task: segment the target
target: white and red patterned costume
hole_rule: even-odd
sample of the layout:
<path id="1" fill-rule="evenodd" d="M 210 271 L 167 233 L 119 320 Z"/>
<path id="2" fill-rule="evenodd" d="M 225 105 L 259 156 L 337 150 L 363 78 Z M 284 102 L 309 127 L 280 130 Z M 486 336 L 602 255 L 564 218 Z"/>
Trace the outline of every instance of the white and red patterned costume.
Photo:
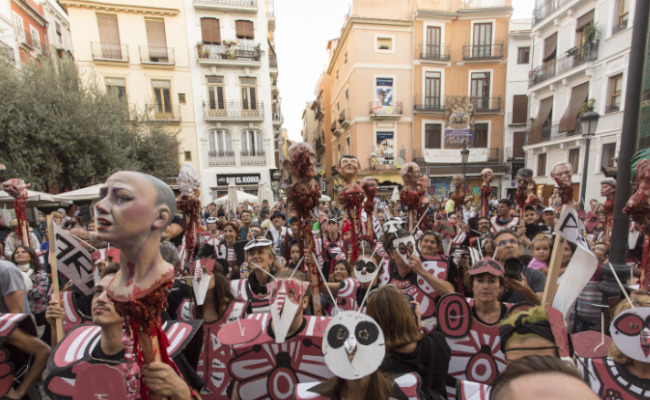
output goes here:
<path id="1" fill-rule="evenodd" d="M 404 278 L 400 277 L 395 265 L 392 262 L 389 267 L 384 269 L 381 274 L 380 281 L 380 285 L 392 284 L 404 293 L 408 294 L 414 298 L 414 300 L 420 303 L 422 320 L 422 327 L 425 331 L 430 332 L 435 328 L 435 322 L 436 302 L 438 295 L 431 285 L 420 276 L 413 272 Z M 448 272 L 448 259 L 443 256 L 436 256 L 427 260 L 423 260 L 423 266 L 425 270 L 435 277 L 442 280 L 446 280 Z"/>
<path id="2" fill-rule="evenodd" d="M 451 351 L 451 357 L 449 366 L 448 377 L 455 381 L 464 380 L 487 384 L 491 382 L 506 366 L 505 357 L 501 349 L 498 325 L 488 326 L 481 323 L 473 317 L 473 310 L 474 299 L 466 299 L 458 293 L 451 293 L 442 297 L 438 303 L 437 318 L 438 325 L 445 336 Z M 455 399 L 456 389 L 455 385 L 447 387 L 448 399 Z"/>
<path id="3" fill-rule="evenodd" d="M 5 313 L 0 315 L 0 397 L 4 398 L 3 396 L 11 389 L 14 379 L 15 373 L 14 364 L 9 360 L 10 356 L 9 351 L 5 349 L 2 345 L 11 334 L 19 325 L 28 324 L 34 325 L 28 314 L 20 313 Z M 32 328 L 35 333 L 35 327 Z"/>
<path id="4" fill-rule="evenodd" d="M 235 356 L 228 364 L 230 375 L 239 383 L 238 388 L 239 398 L 250 400 L 264 399 L 281 400 L 292 398 L 296 384 L 323 380 L 333 377 L 332 372 L 327 368 L 321 348 L 324 332 L 331 318 L 325 317 L 305 316 L 303 326 L 300 331 L 279 344 L 269 334 L 271 314 L 250 314 L 242 323 L 246 335 L 245 342 L 232 345 Z M 239 330 L 238 322 L 232 322 L 220 330 L 219 337 L 222 342 L 235 341 L 240 338 L 233 338 Z"/>
<path id="5" fill-rule="evenodd" d="M 217 259 L 223 259 L 227 261 L 230 268 L 234 268 L 236 263 L 236 257 L 235 248 L 227 248 L 225 241 L 223 241 L 218 243 L 215 247 L 215 252 L 217 256 Z"/>
<path id="6" fill-rule="evenodd" d="M 122 376 L 110 382 L 117 387 L 126 386 L 125 374 L 126 366 L 125 359 L 117 360 L 96 359 L 91 355 L 100 342 L 101 327 L 91 324 L 83 324 L 75 327 L 62 339 L 53 351 L 46 366 L 49 373 L 44 385 L 46 391 L 50 397 L 58 399 L 72 399 L 79 386 L 85 386 L 89 384 L 88 375 L 86 369 L 97 364 L 105 364 L 112 365 L 122 372 Z M 187 322 L 183 321 L 166 321 L 162 327 L 170 343 L 166 350 L 171 358 L 179 354 L 192 338 L 201 325 L 200 321 Z M 78 382 L 76 378 L 79 373 L 84 378 Z"/>
<path id="7" fill-rule="evenodd" d="M 508 221 L 502 223 L 499 219 L 499 215 L 494 216 L 490 219 L 491 225 L 491 233 L 495 234 L 503 230 L 516 230 L 518 227 L 520 222 L 519 217 L 513 217 Z"/>
<path id="8" fill-rule="evenodd" d="M 394 382 L 403 397 L 412 400 L 421 400 L 420 393 L 421 382 L 418 375 L 414 373 L 405 373 L 394 378 Z M 301 383 L 297 385 L 294 394 L 296 400 L 327 400 L 332 398 L 318 393 L 319 382 L 315 382 L 313 383 Z"/>
<path id="9" fill-rule="evenodd" d="M 243 301 L 233 300 L 228 306 L 221 318 L 216 321 L 209 323 L 204 323 L 204 341 L 202 351 L 198 361 L 197 370 L 198 375 L 203 379 L 206 385 L 201 392 L 202 398 L 206 400 L 219 399 L 227 399 L 226 389 L 232 380 L 227 368 L 228 361 L 233 357 L 233 353 L 230 347 L 219 342 L 217 335 L 218 331 L 226 324 L 230 322 L 235 321 L 239 318 L 244 318 L 248 303 Z"/>
<path id="10" fill-rule="evenodd" d="M 230 283 L 231 292 L 236 299 L 250 302 L 249 307 L 253 313 L 266 313 L 270 311 L 269 295 L 257 295 L 252 290 L 248 279 L 231 280 Z"/>
<path id="11" fill-rule="evenodd" d="M 602 400 L 629 400 L 646 399 L 650 398 L 650 385 L 647 380 L 639 379 L 632 375 L 626 367 L 616 364 L 610 357 L 600 358 L 579 358 L 585 363 L 576 363 L 582 371 L 585 379 L 592 389 Z"/>

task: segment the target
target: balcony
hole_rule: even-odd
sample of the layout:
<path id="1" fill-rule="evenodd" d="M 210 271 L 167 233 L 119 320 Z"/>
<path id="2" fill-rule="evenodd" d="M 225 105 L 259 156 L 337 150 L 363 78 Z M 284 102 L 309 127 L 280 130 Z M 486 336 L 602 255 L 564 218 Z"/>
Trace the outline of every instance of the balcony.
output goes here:
<path id="1" fill-rule="evenodd" d="M 613 35 L 627 28 L 628 24 L 628 20 L 627 19 L 622 21 L 619 24 L 615 25 L 612 29 L 612 35 Z"/>
<path id="2" fill-rule="evenodd" d="M 525 114 L 519 113 L 513 113 L 511 112 L 507 114 L 507 123 L 511 126 L 525 126 L 527 125 L 526 116 Z"/>
<path id="3" fill-rule="evenodd" d="M 203 103 L 204 117 L 205 121 L 211 121 L 215 122 L 224 121 L 263 121 L 264 117 L 263 107 L 263 103 L 254 104 L 254 108 L 251 109 L 249 103 L 235 102 L 224 102 L 220 103 Z"/>
<path id="4" fill-rule="evenodd" d="M 24 30 L 18 29 L 18 32 L 19 44 L 25 46 L 30 50 L 34 50 L 34 44 L 33 39 L 31 33 Z"/>
<path id="5" fill-rule="evenodd" d="M 283 121 L 283 119 L 281 113 L 277 112 L 274 112 L 272 116 L 273 124 L 276 125 L 281 125 Z"/>
<path id="6" fill-rule="evenodd" d="M 264 153 L 256 155 L 250 155 L 247 153 L 242 152 L 240 155 L 241 166 L 261 166 L 266 165 L 266 157 Z"/>
<path id="7" fill-rule="evenodd" d="M 273 54 L 269 54 L 269 67 L 271 70 L 271 72 L 277 74 L 278 65 L 277 64 L 277 56 Z"/>
<path id="8" fill-rule="evenodd" d="M 208 152 L 208 162 L 210 167 L 219 166 L 235 166 L 235 156 L 233 152 Z"/>
<path id="9" fill-rule="evenodd" d="M 143 46 L 139 46 L 140 56 L 140 60 L 141 64 L 150 65 L 154 65 L 171 66 L 175 65 L 174 53 L 174 49 L 169 47 Z"/>
<path id="10" fill-rule="evenodd" d="M 480 9 L 487 8 L 502 7 L 506 7 L 507 1 L 505 0 L 465 0 L 462 5 L 462 9 Z"/>
<path id="11" fill-rule="evenodd" d="M 446 44 L 442 45 L 438 43 L 432 43 L 424 42 L 419 46 L 421 46 L 420 59 L 428 61 L 450 61 L 450 46 Z"/>
<path id="12" fill-rule="evenodd" d="M 557 76 L 569 71 L 587 62 L 595 61 L 598 57 L 598 40 L 586 44 L 578 48 L 572 48 L 566 51 L 563 56 L 556 60 L 550 60 L 546 62 L 541 66 L 535 68 L 529 72 L 529 88 Z"/>
<path id="13" fill-rule="evenodd" d="M 338 118 L 338 122 L 341 127 L 341 128 L 346 129 L 350 126 L 351 123 L 350 110 L 348 107 L 340 112 Z"/>
<path id="14" fill-rule="evenodd" d="M 533 10 L 533 25 L 536 25 L 556 10 L 572 0 L 547 0 Z"/>
<path id="15" fill-rule="evenodd" d="M 146 107 L 148 119 L 152 121 L 163 122 L 168 122 L 172 123 L 181 121 L 180 105 L 153 104 L 147 104 Z"/>
<path id="16" fill-rule="evenodd" d="M 503 59 L 504 55 L 505 44 L 502 42 L 498 42 L 493 44 L 485 44 L 463 45 L 463 59 L 467 61 L 479 61 Z"/>
<path id="17" fill-rule="evenodd" d="M 555 124 L 545 124 L 542 128 L 542 132 L 541 141 L 548 141 L 559 136 L 559 124 L 557 123 Z"/>
<path id="18" fill-rule="evenodd" d="M 200 44 L 197 47 L 199 63 L 207 65 L 236 66 L 260 67 L 261 63 L 260 58 L 261 54 L 260 45 L 250 46 L 235 44 L 237 42 L 228 42 L 224 41 L 222 45 Z"/>
<path id="19" fill-rule="evenodd" d="M 470 101 L 474 106 L 474 111 L 477 113 L 496 113 L 501 111 L 502 107 L 502 97 L 470 97 Z"/>
<path id="20" fill-rule="evenodd" d="M 320 154 L 325 151 L 326 147 L 325 145 L 325 141 L 321 138 L 319 137 L 315 142 L 315 148 L 318 154 Z"/>
<path id="21" fill-rule="evenodd" d="M 197 9 L 228 11 L 233 11 L 249 13 L 256 13 L 258 9 L 256 0 L 193 0 L 192 5 Z"/>
<path id="22" fill-rule="evenodd" d="M 333 133 L 334 134 L 336 130 L 336 120 L 332 121 L 330 128 L 331 133 Z"/>
<path id="23" fill-rule="evenodd" d="M 91 42 L 91 48 L 93 60 L 98 61 L 120 62 L 124 63 L 128 63 L 129 61 L 128 45 L 116 43 L 98 42 Z"/>
<path id="24" fill-rule="evenodd" d="M 444 113 L 445 109 L 440 96 L 426 96 L 423 98 L 418 98 L 417 95 L 414 99 L 414 112 L 419 113 Z"/>
<path id="25" fill-rule="evenodd" d="M 402 114 L 402 102 L 398 102 L 384 103 L 377 101 L 371 101 L 370 104 L 370 118 L 375 120 L 388 119 L 397 119 L 401 118 Z"/>

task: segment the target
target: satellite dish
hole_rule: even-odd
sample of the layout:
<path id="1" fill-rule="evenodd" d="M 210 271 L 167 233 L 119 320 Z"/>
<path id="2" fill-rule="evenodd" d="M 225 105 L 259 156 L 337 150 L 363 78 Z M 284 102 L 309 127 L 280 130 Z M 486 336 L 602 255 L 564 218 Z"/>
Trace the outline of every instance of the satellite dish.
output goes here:
<path id="1" fill-rule="evenodd" d="M 405 160 L 401 157 L 397 157 L 399 158 L 395 159 L 394 163 L 396 167 L 396 168 L 400 168 L 405 164 Z"/>

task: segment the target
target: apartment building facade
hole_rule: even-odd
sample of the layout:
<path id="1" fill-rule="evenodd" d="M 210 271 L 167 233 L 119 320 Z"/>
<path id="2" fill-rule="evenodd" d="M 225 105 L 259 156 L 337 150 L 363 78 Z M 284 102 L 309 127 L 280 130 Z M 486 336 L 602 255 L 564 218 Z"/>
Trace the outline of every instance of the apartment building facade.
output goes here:
<path id="1" fill-rule="evenodd" d="M 68 15 L 57 0 L 44 0 L 42 5 L 46 21 L 48 22 L 47 29 L 47 35 L 51 53 L 59 57 L 63 57 L 65 54 L 72 55 L 72 41 L 70 28 L 70 24 L 68 19 Z"/>
<path id="2" fill-rule="evenodd" d="M 413 131 L 415 158 L 431 179 L 429 193 L 444 197 L 449 193 L 451 175 L 462 172 L 466 174 L 467 194 L 479 199 L 480 173 L 487 166 L 495 172 L 493 193 L 498 193 L 499 188 L 510 181 L 504 160 L 504 118 L 507 104 L 506 93 L 506 69 L 509 46 L 509 21 L 512 11 L 510 1 L 493 2 L 441 1 L 419 1 L 413 23 L 414 40 L 413 63 Z M 463 166 L 461 152 L 466 147 L 469 151 L 468 159 Z"/>
<path id="3" fill-rule="evenodd" d="M 199 169 L 197 145 L 194 120 L 194 98 L 191 85 L 189 52 L 187 45 L 184 5 L 182 0 L 158 0 L 155 6 L 148 2 L 136 2 L 128 0 L 103 1 L 61 0 L 68 13 L 72 35 L 72 45 L 76 62 L 83 77 L 89 80 L 94 80 L 109 91 L 114 91 L 128 104 L 131 115 L 144 115 L 150 120 L 164 123 L 171 131 L 177 131 L 180 142 L 179 162 L 191 162 Z"/>
<path id="4" fill-rule="evenodd" d="M 600 198 L 599 184 L 605 177 L 600 168 L 614 166 L 622 127 L 627 68 L 631 43 L 634 0 L 614 0 L 609 2 L 569 0 L 559 1 L 538 1 L 535 8 L 532 30 L 531 67 L 529 74 L 529 84 L 530 116 L 526 150 L 526 165 L 535 172 L 539 196 L 546 205 L 555 184 L 550 177 L 550 171 L 553 165 L 561 161 L 570 161 L 573 166 L 574 199 L 582 202 Z M 584 169 L 586 141 L 580 125 L 580 117 L 586 110 L 590 103 L 600 116 L 595 134 L 590 140 L 589 165 Z M 585 199 L 579 199 L 583 174 L 587 175 Z"/>
<path id="5" fill-rule="evenodd" d="M 16 42 L 14 57 L 17 63 L 21 64 L 47 53 L 49 49 L 49 43 L 47 33 L 47 21 L 41 4 L 32 0 L 10 0 L 11 15 L 13 23 L 12 29 Z"/>
<path id="6" fill-rule="evenodd" d="M 191 77 L 195 107 L 196 135 L 199 151 L 198 157 L 202 181 L 202 200 L 206 202 L 226 194 L 229 182 L 234 181 L 240 190 L 256 194 L 259 181 L 277 182 L 276 164 L 281 158 L 276 149 L 279 144 L 282 120 L 279 94 L 277 90 L 278 69 L 273 44 L 273 34 L 275 23 L 271 2 L 256 0 L 185 0 L 187 32 L 186 43 L 190 55 Z"/>

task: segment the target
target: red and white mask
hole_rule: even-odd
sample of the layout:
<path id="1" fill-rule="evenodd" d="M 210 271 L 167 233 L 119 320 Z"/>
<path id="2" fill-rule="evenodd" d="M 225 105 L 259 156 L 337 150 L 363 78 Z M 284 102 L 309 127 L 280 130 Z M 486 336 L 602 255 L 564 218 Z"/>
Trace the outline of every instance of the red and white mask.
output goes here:
<path id="1" fill-rule="evenodd" d="M 409 263 L 409 259 L 414 253 L 416 256 L 420 256 L 416 247 L 415 238 L 411 235 L 405 237 L 396 239 L 393 240 L 393 245 L 395 249 L 398 253 L 400 258 L 407 264 Z"/>
<path id="2" fill-rule="evenodd" d="M 267 283 L 267 289 L 270 296 L 270 306 L 274 332 L 276 343 L 284 343 L 291 325 L 298 310 L 301 306 L 302 300 L 309 286 L 309 282 L 298 281 L 291 279 L 281 279 Z"/>
<path id="3" fill-rule="evenodd" d="M 629 309 L 622 312 L 613 320 L 610 326 L 611 337 L 616 345 L 622 353 L 634 360 L 645 363 L 650 363 L 650 307 L 638 307 L 635 309 Z"/>

